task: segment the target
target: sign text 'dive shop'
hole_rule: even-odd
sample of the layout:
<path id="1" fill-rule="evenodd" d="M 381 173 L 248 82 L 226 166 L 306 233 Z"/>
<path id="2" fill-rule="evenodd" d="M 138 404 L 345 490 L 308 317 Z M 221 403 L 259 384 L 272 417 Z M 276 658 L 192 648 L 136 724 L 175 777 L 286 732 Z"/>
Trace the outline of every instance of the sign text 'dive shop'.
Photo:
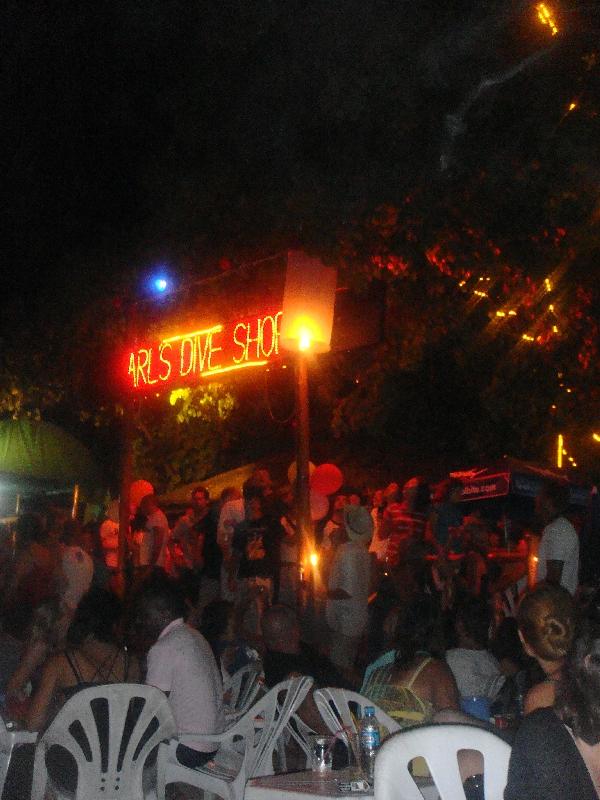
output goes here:
<path id="1" fill-rule="evenodd" d="M 127 386 L 132 390 L 156 389 L 190 384 L 211 376 L 266 364 L 279 356 L 279 337 L 282 312 L 278 311 L 228 323 L 214 325 L 167 337 L 159 341 L 132 348 L 127 354 L 126 375 Z"/>

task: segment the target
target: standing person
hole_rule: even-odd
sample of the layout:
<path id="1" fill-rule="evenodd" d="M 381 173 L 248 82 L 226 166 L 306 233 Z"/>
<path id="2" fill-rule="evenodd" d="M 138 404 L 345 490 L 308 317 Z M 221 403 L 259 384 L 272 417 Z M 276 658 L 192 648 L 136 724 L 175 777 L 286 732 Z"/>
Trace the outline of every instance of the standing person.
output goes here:
<path id="1" fill-rule="evenodd" d="M 184 622 L 185 604 L 183 597 L 172 581 L 162 580 L 146 588 L 138 600 L 138 617 L 149 640 L 155 641 L 148 652 L 146 683 L 164 691 L 168 696 L 178 730 L 178 737 L 190 734 L 220 734 L 224 729 L 223 690 L 220 671 L 209 644 L 203 636 Z M 198 768 L 214 757 L 217 748 L 211 743 L 200 738 L 178 745 L 176 755 L 179 762 L 188 768 Z"/>
<path id="2" fill-rule="evenodd" d="M 396 567 L 404 560 L 413 546 L 423 541 L 425 533 L 427 520 L 426 514 L 427 506 L 423 501 L 424 496 L 422 479 L 415 476 L 404 484 L 402 491 L 402 501 L 397 494 L 390 496 L 388 504 L 383 514 L 383 519 L 379 535 L 381 539 L 388 539 L 387 560 L 389 566 Z"/>
<path id="3" fill-rule="evenodd" d="M 294 494 L 292 488 L 288 483 L 280 492 L 280 498 L 283 512 L 280 521 L 283 531 L 280 552 L 280 574 L 278 602 L 293 607 L 297 606 L 300 583 L 300 539 L 295 518 L 294 505 Z"/>
<path id="4" fill-rule="evenodd" d="M 217 542 L 221 550 L 222 556 L 221 581 L 221 598 L 225 600 L 234 601 L 236 596 L 235 587 L 235 579 L 232 575 L 232 542 L 235 526 L 244 520 L 244 502 L 241 492 L 234 486 L 224 488 L 220 497 L 217 530 Z"/>
<path id="5" fill-rule="evenodd" d="M 438 544 L 444 548 L 448 547 L 452 530 L 459 528 L 463 523 L 463 514 L 459 504 L 462 497 L 463 485 L 461 481 L 455 478 L 448 478 L 436 486 L 433 497 L 433 507 L 430 519 L 434 537 Z"/>
<path id="6" fill-rule="evenodd" d="M 569 489 L 567 485 L 547 481 L 536 498 L 536 510 L 545 526 L 538 549 L 537 582 L 545 581 L 552 584 L 563 586 L 574 596 L 578 586 L 579 560 L 579 539 L 575 528 L 564 515 L 569 503 Z"/>
<path id="7" fill-rule="evenodd" d="M 101 523 L 99 532 L 104 554 L 105 563 L 110 572 L 113 576 L 117 574 L 119 565 L 119 504 L 118 500 L 112 500 L 108 506 L 106 513 L 106 519 Z"/>
<path id="8" fill-rule="evenodd" d="M 142 498 L 140 505 L 140 513 L 146 517 L 143 529 L 135 534 L 138 551 L 139 566 L 145 573 L 155 566 L 165 569 L 167 549 L 170 533 L 167 517 L 159 507 L 157 497 L 152 493 Z"/>
<path id="9" fill-rule="evenodd" d="M 353 669 L 358 645 L 367 628 L 368 618 L 368 601 L 370 585 L 370 568 L 371 560 L 367 548 L 372 536 L 373 522 L 367 509 L 361 506 L 347 505 L 343 511 L 344 526 L 337 535 L 342 539 L 333 558 L 328 581 L 326 616 L 327 623 L 332 632 L 331 645 L 331 660 L 339 669 L 348 670 Z"/>
<path id="10" fill-rule="evenodd" d="M 191 491 L 191 506 L 175 525 L 172 535 L 172 540 L 179 543 L 182 549 L 185 567 L 194 571 L 201 581 L 200 590 L 201 599 L 200 607 L 220 597 L 220 576 L 222 556 L 217 540 L 217 531 L 215 518 L 211 507 L 209 490 L 202 486 L 198 486 Z"/>

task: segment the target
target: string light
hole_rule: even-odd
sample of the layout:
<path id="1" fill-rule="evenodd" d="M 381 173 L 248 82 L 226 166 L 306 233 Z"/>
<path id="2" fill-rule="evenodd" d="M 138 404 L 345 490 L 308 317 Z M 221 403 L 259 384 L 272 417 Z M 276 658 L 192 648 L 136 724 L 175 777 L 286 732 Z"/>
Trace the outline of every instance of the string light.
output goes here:
<path id="1" fill-rule="evenodd" d="M 474 290 L 473 294 L 479 297 L 487 298 L 488 296 L 486 292 L 478 290 Z"/>
<path id="2" fill-rule="evenodd" d="M 534 337 L 528 334 L 524 333 L 523 335 L 522 333 L 522 339 L 525 341 L 531 342 L 535 341 Z"/>
<path id="3" fill-rule="evenodd" d="M 545 287 L 548 292 L 551 292 L 552 290 L 552 284 L 549 278 L 545 278 L 544 283 Z"/>
<path id="4" fill-rule="evenodd" d="M 576 109 L 577 108 L 577 104 L 575 102 L 571 102 L 568 107 L 568 112 L 570 112 Z"/>
<path id="5" fill-rule="evenodd" d="M 557 468 L 561 469 L 563 465 L 563 450 L 564 438 L 562 434 L 558 434 L 557 439 L 556 462 Z"/>
<path id="6" fill-rule="evenodd" d="M 554 19 L 550 10 L 545 3 L 539 3 L 536 8 L 540 22 L 544 25 L 547 25 L 550 29 L 552 37 L 553 36 L 557 35 L 559 31 Z"/>
<path id="7" fill-rule="evenodd" d="M 597 442 L 600 442 L 600 434 L 599 434 L 595 432 L 592 435 L 592 439 Z"/>
<path id="8" fill-rule="evenodd" d="M 516 316 L 517 314 L 518 313 L 514 310 L 512 309 L 508 311 L 508 315 L 511 316 Z"/>
<path id="9" fill-rule="evenodd" d="M 496 311 L 496 316 L 501 318 L 506 317 L 506 312 L 502 311 Z"/>

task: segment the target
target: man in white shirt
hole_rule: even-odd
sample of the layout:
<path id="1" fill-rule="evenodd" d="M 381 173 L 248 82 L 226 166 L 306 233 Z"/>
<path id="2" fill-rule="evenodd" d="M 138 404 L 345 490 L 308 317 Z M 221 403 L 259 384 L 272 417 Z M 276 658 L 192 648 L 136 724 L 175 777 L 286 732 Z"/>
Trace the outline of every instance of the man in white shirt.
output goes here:
<path id="1" fill-rule="evenodd" d="M 156 496 L 152 494 L 144 496 L 140 503 L 140 512 L 147 517 L 144 530 L 135 535 L 138 548 L 139 567 L 145 567 L 155 566 L 165 568 L 167 549 L 170 536 L 169 524 L 166 516 L 159 507 Z"/>
<path id="2" fill-rule="evenodd" d="M 353 668 L 358 645 L 367 627 L 368 619 L 368 602 L 370 582 L 370 557 L 367 548 L 372 536 L 373 523 L 367 508 L 348 504 L 343 510 L 344 527 L 342 532 L 343 542 L 337 548 L 331 567 L 328 583 L 326 614 L 327 623 L 332 633 L 330 659 L 338 668 L 350 670 Z"/>
<path id="3" fill-rule="evenodd" d="M 545 525 L 538 550 L 537 583 L 544 581 L 549 583 L 563 586 L 574 596 L 578 585 L 579 559 L 579 539 L 575 528 L 563 514 L 569 503 L 569 487 L 565 484 L 548 482 L 542 488 L 536 499 L 536 510 Z"/>
<path id="4" fill-rule="evenodd" d="M 168 695 L 178 730 L 178 736 L 194 734 L 208 735 L 221 733 L 224 729 L 223 692 L 221 674 L 209 644 L 200 633 L 184 623 L 185 603 L 179 590 L 171 582 L 164 580 L 151 585 L 142 594 L 138 602 L 144 627 L 149 637 L 156 640 L 148 653 L 146 683 L 162 690 Z M 213 743 L 202 738 L 192 738 L 177 747 L 177 758 L 183 765 L 193 768 L 202 766 L 215 755 L 216 748 Z"/>

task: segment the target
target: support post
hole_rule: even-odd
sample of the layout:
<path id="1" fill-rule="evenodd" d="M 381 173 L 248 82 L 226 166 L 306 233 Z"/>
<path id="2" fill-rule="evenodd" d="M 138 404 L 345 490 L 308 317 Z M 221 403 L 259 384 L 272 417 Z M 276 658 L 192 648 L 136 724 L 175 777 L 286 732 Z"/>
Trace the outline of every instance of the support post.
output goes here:
<path id="1" fill-rule="evenodd" d="M 133 471 L 133 436 L 134 432 L 132 416 L 132 409 L 129 404 L 125 404 L 123 414 L 121 434 L 120 494 L 119 499 L 119 527 L 118 550 L 118 585 L 119 593 L 124 596 L 126 588 L 126 578 L 125 571 L 126 563 L 127 543 L 130 521 L 130 489 Z"/>
<path id="2" fill-rule="evenodd" d="M 301 533 L 301 545 L 304 552 L 311 551 L 314 546 L 310 504 L 309 469 L 309 409 L 308 386 L 308 371 L 307 356 L 301 352 L 297 355 L 296 370 L 297 377 L 296 384 L 297 455 L 296 501 L 298 526 Z"/>

